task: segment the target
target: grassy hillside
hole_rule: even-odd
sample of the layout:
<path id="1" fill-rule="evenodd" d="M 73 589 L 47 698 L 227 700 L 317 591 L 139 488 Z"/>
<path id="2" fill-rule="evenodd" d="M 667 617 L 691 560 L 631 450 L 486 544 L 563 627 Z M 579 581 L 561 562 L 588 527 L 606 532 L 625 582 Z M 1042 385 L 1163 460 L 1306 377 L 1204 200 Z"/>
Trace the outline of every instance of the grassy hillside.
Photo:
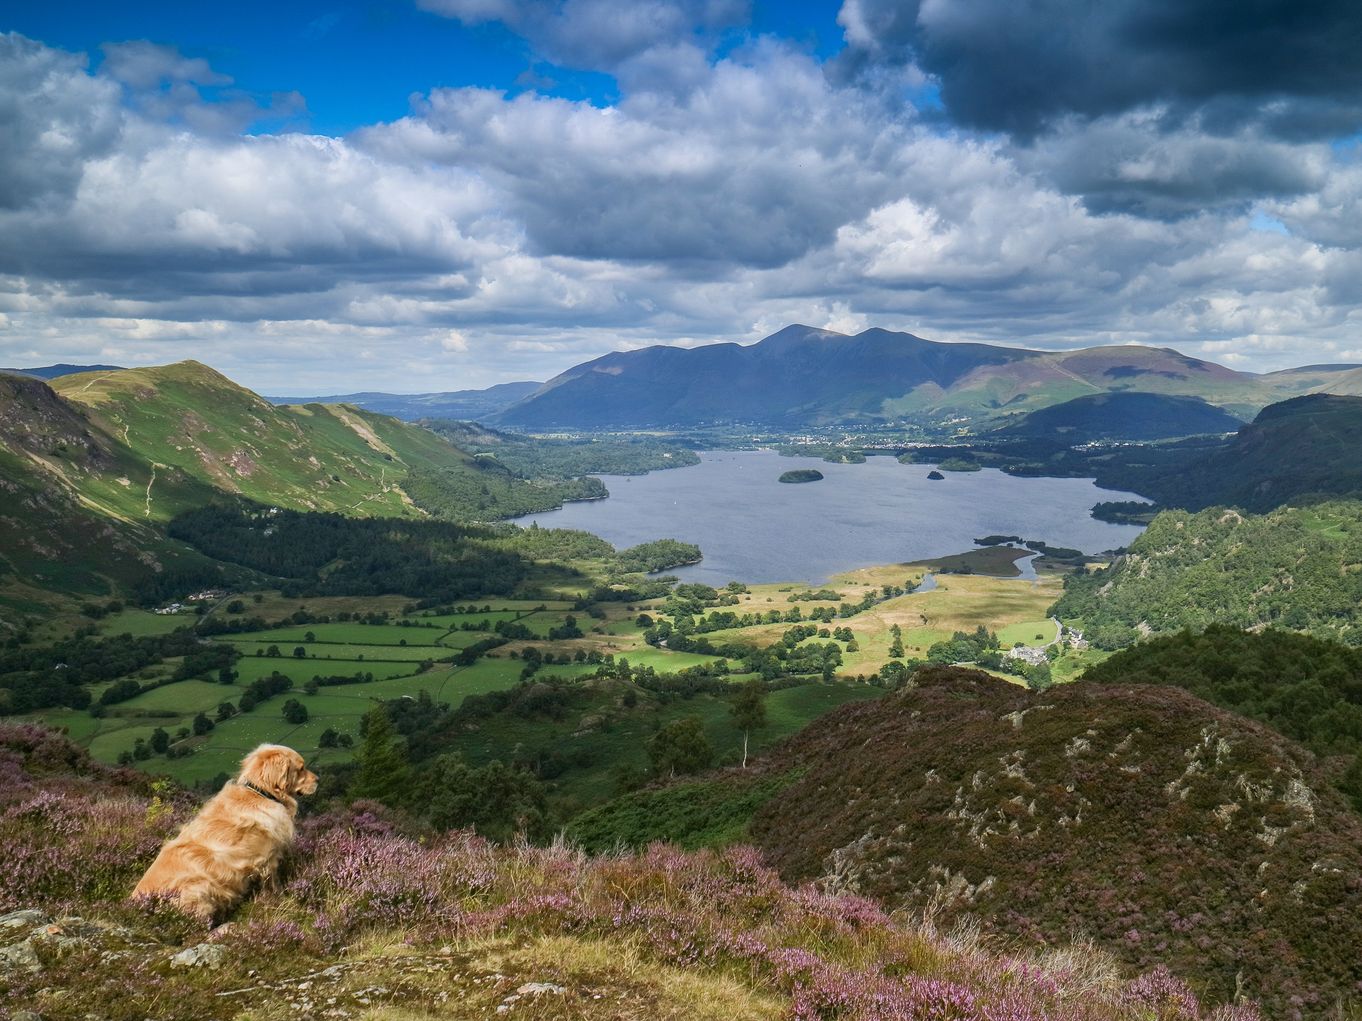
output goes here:
<path id="1" fill-rule="evenodd" d="M 1259 516 L 1215 507 L 1198 513 L 1175 511 L 1162 512 L 1109 568 L 1067 578 L 1064 593 L 1052 610 L 1065 621 L 1082 621 L 1095 644 L 1112 649 L 1130 645 L 1139 635 L 1203 629 L 1214 623 L 1249 629 L 1272 625 L 1333 637 L 1353 646 L 1362 641 L 1362 502 L 1337 501 L 1304 508 L 1281 508 Z"/>
<path id="2" fill-rule="evenodd" d="M 209 560 L 165 536 L 168 522 L 227 497 L 243 497 L 267 507 L 365 517 L 486 521 L 559 507 L 565 500 L 601 498 L 608 494 L 600 481 L 572 470 L 581 458 L 538 459 L 533 442 L 518 439 L 515 448 L 523 463 L 513 469 L 496 458 L 478 457 L 424 428 L 344 405 L 275 406 L 197 362 L 149 368 L 76 373 L 48 382 L 0 373 L 0 488 L 9 496 L 0 522 L 0 606 L 0 627 L 14 628 L 17 615 L 76 598 L 159 598 L 217 584 L 223 579 Z M 672 451 L 643 444 L 655 460 L 670 464 Z M 692 453 L 678 447 L 677 464 Z"/>
<path id="3" fill-rule="evenodd" d="M 202 364 L 190 361 L 160 367 L 66 376 L 54 383 L 62 397 L 81 408 L 88 418 L 159 471 L 176 470 L 208 486 L 265 504 L 307 511 L 327 511 L 360 516 L 420 517 L 428 514 L 455 520 L 492 520 L 556 507 L 566 500 L 598 498 L 607 494 L 598 481 L 572 478 L 522 479 L 498 464 L 480 459 L 424 428 L 348 405 L 276 406 Z M 160 475 L 146 495 L 145 516 L 164 521 L 185 507 L 162 497 Z"/>
<path id="4" fill-rule="evenodd" d="M 1362 822 L 1318 771 L 1313 756 L 1283 737 L 1173 688 L 1076 684 L 1034 694 L 975 671 L 936 667 L 917 674 L 915 685 L 878 701 L 844 708 L 812 724 L 754 768 L 634 796 L 591 819 L 590 836 L 599 841 L 612 826 L 624 834 L 649 809 L 698 831 L 736 810 L 751 815 L 746 835 L 789 880 L 818 879 L 827 889 L 864 895 L 909 912 L 933 907 L 942 923 L 972 918 L 986 929 L 1053 946 L 1081 933 L 1135 968 L 1161 960 L 1209 997 L 1226 998 L 1238 991 L 1261 1000 L 1271 1016 L 1352 1016 L 1362 972 L 1362 894 L 1354 880 L 1362 864 Z"/>
<path id="5" fill-rule="evenodd" d="M 110 434 L 78 405 L 60 399 L 48 385 L 38 380 L 0 374 L 0 490 L 5 497 L 0 515 L 0 609 L 0 628 L 13 628 L 15 614 L 39 610 L 57 591 L 78 599 L 108 597 L 116 592 L 172 584 L 177 576 L 202 574 L 207 561 L 181 544 L 168 541 L 157 526 L 159 517 L 208 501 L 213 489 L 181 470 L 162 466 L 158 469 Z M 155 483 L 157 507 L 154 515 L 148 494 Z"/>
<path id="6" fill-rule="evenodd" d="M 433 463 L 440 466 L 467 461 L 455 448 L 416 428 L 343 406 L 314 405 L 278 408 L 204 365 L 188 361 L 154 368 L 71 375 L 55 381 L 57 393 L 86 410 L 90 418 L 154 465 L 174 467 L 220 490 L 295 509 L 410 516 L 416 512 L 398 484 L 411 468 Z M 174 515 L 176 508 L 162 508 L 154 487 L 150 497 L 153 516 L 164 520 Z"/>
<path id="7" fill-rule="evenodd" d="M 945 389 L 923 386 L 886 405 L 886 412 L 946 415 L 964 415 L 981 421 L 1001 413 L 1027 412 L 1100 393 L 1129 391 L 1197 397 L 1235 413 L 1249 414 L 1275 399 L 1302 391 L 1289 389 L 1289 381 L 1272 383 L 1252 374 L 1239 372 L 1168 349 L 1128 345 L 1055 353 L 1033 352 L 1023 361 L 1005 366 L 984 364 Z"/>
<path id="8" fill-rule="evenodd" d="M 29 727 L 0 727 L 0 835 L 11 861 L 0 880 L 0 912 L 24 910 L 0 928 L 0 951 L 15 965 L 0 970 L 0 998 L 52 1021 L 99 1016 L 117 1021 L 167 1015 L 182 1019 L 318 1016 L 386 1021 L 466 1021 L 497 1016 L 588 1021 L 775 1021 L 786 1018 L 868 1021 L 909 1018 L 1105 1021 L 1257 1021 L 1252 1006 L 1214 1008 L 1161 968 L 1134 978 L 1088 948 L 1046 955 L 939 933 L 918 919 L 892 919 L 868 900 L 788 887 L 750 851 L 688 854 L 661 847 L 639 854 L 589 858 L 568 848 L 495 847 L 462 832 L 439 835 L 410 831 L 370 802 L 308 818 L 279 891 L 260 895 L 212 935 L 167 907 L 130 905 L 122 901 L 163 840 L 195 807 L 171 789 L 153 790 L 134 774 L 97 767 L 57 736 Z"/>

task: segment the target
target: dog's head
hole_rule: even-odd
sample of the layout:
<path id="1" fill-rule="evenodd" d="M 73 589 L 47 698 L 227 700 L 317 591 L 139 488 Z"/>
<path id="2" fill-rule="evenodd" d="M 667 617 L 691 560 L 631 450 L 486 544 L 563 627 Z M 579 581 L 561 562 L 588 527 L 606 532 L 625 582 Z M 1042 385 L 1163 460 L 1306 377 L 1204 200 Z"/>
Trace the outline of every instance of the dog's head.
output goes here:
<path id="1" fill-rule="evenodd" d="M 262 744 L 247 755 L 242 761 L 239 780 L 249 782 L 277 796 L 315 793 L 319 778 L 306 768 L 303 757 L 293 749 L 280 745 Z"/>

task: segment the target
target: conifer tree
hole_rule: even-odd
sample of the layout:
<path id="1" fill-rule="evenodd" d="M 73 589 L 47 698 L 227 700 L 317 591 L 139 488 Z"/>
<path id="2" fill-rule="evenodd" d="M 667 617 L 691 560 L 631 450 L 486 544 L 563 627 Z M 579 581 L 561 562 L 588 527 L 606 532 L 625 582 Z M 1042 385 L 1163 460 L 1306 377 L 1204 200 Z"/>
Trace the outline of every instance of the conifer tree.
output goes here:
<path id="1" fill-rule="evenodd" d="M 407 799 L 410 783 L 410 771 L 405 746 L 398 737 L 385 707 L 377 706 L 364 717 L 365 734 L 359 757 L 359 770 L 350 789 L 350 797 L 376 800 L 393 807 L 399 806 Z"/>

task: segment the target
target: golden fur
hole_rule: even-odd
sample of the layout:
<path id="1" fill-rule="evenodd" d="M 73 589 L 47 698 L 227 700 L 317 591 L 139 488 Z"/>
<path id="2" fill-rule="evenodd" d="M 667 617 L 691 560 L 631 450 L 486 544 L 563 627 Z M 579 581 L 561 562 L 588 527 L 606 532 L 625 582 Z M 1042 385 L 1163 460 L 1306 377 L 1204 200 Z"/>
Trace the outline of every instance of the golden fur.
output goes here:
<path id="1" fill-rule="evenodd" d="M 164 846 L 131 895 L 156 895 L 173 897 L 186 910 L 210 922 L 236 906 L 256 885 L 272 882 L 283 857 L 294 838 L 295 795 L 315 793 L 318 777 L 306 769 L 302 755 L 285 746 L 262 744 L 243 759 L 239 775 L 204 805 L 198 815 Z M 277 801 L 250 789 L 248 782 L 265 791 Z"/>

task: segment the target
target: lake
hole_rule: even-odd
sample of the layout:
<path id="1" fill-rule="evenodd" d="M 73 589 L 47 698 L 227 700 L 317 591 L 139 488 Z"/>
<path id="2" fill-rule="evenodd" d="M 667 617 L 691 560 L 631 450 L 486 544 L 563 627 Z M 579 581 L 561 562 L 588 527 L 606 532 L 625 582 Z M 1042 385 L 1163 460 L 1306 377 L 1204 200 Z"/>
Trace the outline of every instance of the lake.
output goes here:
<path id="1" fill-rule="evenodd" d="M 1129 544 L 1143 528 L 1102 522 L 1090 517 L 1091 506 L 1103 500 L 1142 500 L 1137 495 L 1100 489 L 1087 479 L 1012 477 L 992 468 L 972 473 L 945 473 L 945 481 L 928 480 L 929 465 L 900 465 L 894 457 L 873 456 L 863 464 L 829 464 L 810 457 L 783 457 L 772 451 L 702 451 L 700 465 L 635 476 L 601 476 L 611 495 L 605 500 L 569 504 L 560 509 L 515 519 L 516 524 L 583 529 L 595 533 L 621 548 L 664 537 L 698 544 L 705 560 L 671 572 L 684 579 L 718 586 L 732 580 L 757 583 L 781 581 L 820 583 L 837 574 L 860 567 L 917 560 L 971 550 L 974 538 L 990 534 L 1015 535 L 1094 553 Z M 783 471 L 813 467 L 824 474 L 822 482 L 779 484 Z"/>

